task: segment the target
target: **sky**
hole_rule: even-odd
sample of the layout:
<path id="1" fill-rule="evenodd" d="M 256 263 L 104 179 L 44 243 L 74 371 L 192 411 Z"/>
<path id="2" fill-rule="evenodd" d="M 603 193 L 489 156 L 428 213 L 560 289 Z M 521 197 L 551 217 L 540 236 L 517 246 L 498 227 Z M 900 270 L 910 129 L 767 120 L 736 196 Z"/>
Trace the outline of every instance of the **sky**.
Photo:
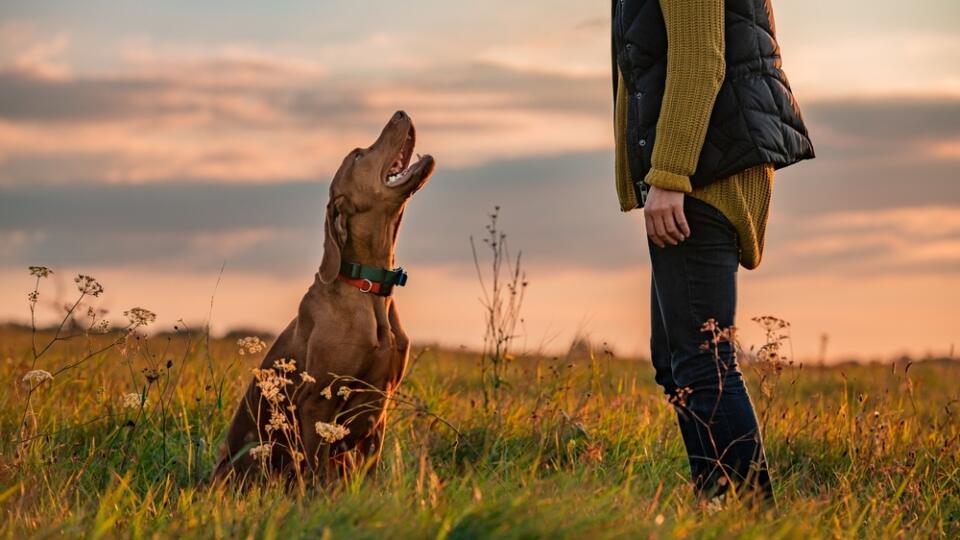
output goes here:
<path id="1" fill-rule="evenodd" d="M 408 110 L 418 126 L 418 151 L 435 155 L 439 166 L 432 183 L 410 203 L 400 236 L 397 260 L 411 273 L 410 285 L 396 294 L 408 332 L 419 342 L 476 347 L 483 337 L 482 312 L 468 237 L 481 235 L 495 205 L 513 251 L 521 251 L 530 283 L 518 346 L 529 351 L 561 352 L 580 333 L 622 355 L 646 355 L 649 336 L 649 265 L 641 212 L 619 213 L 613 178 L 608 3 L 595 0 L 549 0 L 465 2 L 162 0 L 66 2 L 1 0 L 0 5 L 0 320 L 26 320 L 31 281 L 25 266 L 42 263 L 57 271 L 41 292 L 43 317 L 69 297 L 75 273 L 95 275 L 107 288 L 101 304 L 116 317 L 135 304 L 159 313 L 158 328 L 206 319 L 213 294 L 212 326 L 219 331 L 240 327 L 277 332 L 292 316 L 320 261 L 327 187 L 335 168 L 350 148 L 369 145 L 394 110 Z M 917 0 L 907 9 L 893 0 L 774 2 L 785 68 L 807 121 L 819 158 L 778 172 L 763 264 L 755 271 L 740 270 L 738 323 L 745 346 L 763 343 L 752 317 L 773 314 L 792 322 L 794 353 L 799 360 L 885 359 L 900 354 L 953 354 L 960 291 L 960 4 L 954 0 Z"/>

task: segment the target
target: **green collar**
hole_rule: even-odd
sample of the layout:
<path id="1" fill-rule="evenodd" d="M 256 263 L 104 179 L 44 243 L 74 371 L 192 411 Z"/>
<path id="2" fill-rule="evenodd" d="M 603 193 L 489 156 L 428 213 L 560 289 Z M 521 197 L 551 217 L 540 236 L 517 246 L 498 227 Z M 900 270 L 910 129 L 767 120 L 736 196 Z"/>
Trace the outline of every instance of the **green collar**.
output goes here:
<path id="1" fill-rule="evenodd" d="M 391 296 L 394 286 L 405 286 L 408 276 L 402 268 L 392 270 L 350 262 L 342 262 L 339 279 L 357 288 L 362 292 L 374 294 L 380 296 Z"/>

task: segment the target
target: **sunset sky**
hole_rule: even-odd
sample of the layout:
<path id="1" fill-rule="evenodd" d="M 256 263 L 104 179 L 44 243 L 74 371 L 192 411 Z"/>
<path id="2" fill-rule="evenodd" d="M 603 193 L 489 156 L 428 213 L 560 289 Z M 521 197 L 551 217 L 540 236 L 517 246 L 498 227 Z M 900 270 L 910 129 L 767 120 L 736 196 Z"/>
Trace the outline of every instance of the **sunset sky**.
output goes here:
<path id="1" fill-rule="evenodd" d="M 435 155 L 439 167 L 432 183 L 410 203 L 397 255 L 412 276 L 398 297 L 408 331 L 417 341 L 476 347 L 484 329 L 468 236 L 482 234 L 488 213 L 498 204 L 513 249 L 522 249 L 530 282 L 522 347 L 561 351 L 576 332 L 610 343 L 621 356 L 647 354 L 649 267 L 641 214 L 619 211 L 613 181 L 608 2 L 595 0 L 379 1 L 94 0 L 82 2 L 33 0 L 0 6 L 0 319 L 26 320 L 30 263 L 55 268 L 44 299 L 65 301 L 77 271 L 97 277 L 107 289 L 102 303 L 116 315 L 137 304 L 159 313 L 158 327 L 205 320 L 221 265 L 226 265 L 213 310 L 214 328 L 249 327 L 278 331 L 288 321 L 320 260 L 327 182 L 347 150 L 370 144 L 394 109 L 408 110 L 418 126 L 418 151 Z M 947 354 L 960 340 L 960 48 L 960 1 L 844 0 L 774 1 L 784 64 L 811 131 L 819 157 L 778 173 L 765 259 L 757 271 L 741 270 L 739 322 L 748 345 L 761 339 L 749 317 L 773 313 L 792 322 L 796 356 L 816 359 L 823 334 L 828 334 L 827 359 L 886 358 L 902 352 Z"/>

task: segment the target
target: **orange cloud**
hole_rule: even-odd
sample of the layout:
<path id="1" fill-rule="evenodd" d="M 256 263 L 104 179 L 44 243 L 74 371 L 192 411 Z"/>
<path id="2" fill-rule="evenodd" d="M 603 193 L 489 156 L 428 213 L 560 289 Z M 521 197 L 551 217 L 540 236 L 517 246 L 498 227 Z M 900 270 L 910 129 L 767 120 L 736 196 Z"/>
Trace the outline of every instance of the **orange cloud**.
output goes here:
<path id="1" fill-rule="evenodd" d="M 932 143 L 927 147 L 927 154 L 936 159 L 960 160 L 960 138 Z"/>

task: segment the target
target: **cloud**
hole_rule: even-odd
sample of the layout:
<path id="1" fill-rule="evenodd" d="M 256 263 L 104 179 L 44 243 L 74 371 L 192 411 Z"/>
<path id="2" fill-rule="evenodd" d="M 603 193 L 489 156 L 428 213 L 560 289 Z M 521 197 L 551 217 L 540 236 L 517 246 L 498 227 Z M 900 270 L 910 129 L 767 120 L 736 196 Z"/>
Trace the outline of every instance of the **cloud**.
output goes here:
<path id="1" fill-rule="evenodd" d="M 89 182 L 134 183 L 190 178 L 224 182 L 246 182 L 304 180 L 329 177 L 347 148 L 369 144 L 394 109 L 405 108 L 417 119 L 422 149 L 438 156 L 446 166 L 479 165 L 493 160 L 606 150 L 612 146 L 611 101 L 607 63 L 592 60 L 605 52 L 607 34 L 598 30 L 602 18 L 584 17 L 565 26 L 489 43 L 455 62 L 446 55 L 422 57 L 396 66 L 380 65 L 413 46 L 412 37 L 372 32 L 328 47 L 355 60 L 377 53 L 363 71 L 330 54 L 312 55 L 249 45 L 182 45 L 146 40 L 120 46 L 122 63 L 103 70 L 85 70 L 52 78 L 15 59 L 24 57 L 55 58 L 66 42 L 59 36 L 43 40 L 31 29 L 30 39 L 10 42 L 11 58 L 0 58 L 0 185 Z M 960 137 L 960 96 L 941 95 L 924 97 L 837 98 L 803 103 L 822 162 L 830 160 L 831 168 L 938 164 L 957 160 Z M 10 25 L 0 38 L 28 31 Z M 46 54 L 30 53 L 34 42 Z"/>
<path id="2" fill-rule="evenodd" d="M 885 159 L 892 157 L 905 160 L 913 158 L 930 158 L 936 155 L 938 146 L 953 144 L 960 138 L 960 97 L 902 97 L 866 98 L 818 101 L 803 108 L 815 138 L 815 143 L 827 156 L 836 155 L 848 158 Z M 944 159 L 950 159 L 951 153 L 940 148 L 939 152 Z"/>
<path id="3" fill-rule="evenodd" d="M 960 205 L 944 206 L 939 203 L 926 206 L 831 212 L 794 223 L 789 234 L 772 238 L 770 244 L 774 246 L 768 266 L 771 275 L 839 275 L 852 276 L 905 275 L 921 273 L 953 274 L 960 263 Z M 780 218 L 774 227 L 786 225 L 786 219 Z"/>
<path id="4" fill-rule="evenodd" d="M 840 96 L 847 98 L 877 97 L 881 98 L 902 95 L 924 96 L 929 95 L 960 96 L 960 82 L 956 70 L 939 61 L 960 56 L 960 38 L 953 29 L 906 28 L 912 17 L 902 17 L 899 8 L 889 10 L 889 14 L 896 14 L 891 28 L 879 31 L 875 26 L 864 28 L 862 22 L 863 13 L 877 11 L 874 3 L 862 6 L 849 1 L 846 7 L 855 13 L 858 20 L 842 19 L 831 13 L 829 24 L 841 24 L 843 29 L 824 30 L 819 20 L 804 29 L 796 25 L 794 35 L 808 33 L 806 42 L 779 39 L 784 49 L 784 65 L 794 87 L 802 89 L 801 97 L 822 99 Z M 915 4 L 914 8 L 932 14 L 938 11 L 936 7 L 921 7 Z M 804 10 L 810 10 L 810 3 L 803 3 Z"/>
<path id="5" fill-rule="evenodd" d="M 373 3 L 294 3 L 280 10 L 234 4 L 226 16 L 218 3 L 192 5 L 189 17 L 176 5 L 153 1 L 110 12 L 65 2 L 53 11 L 27 1 L 9 13 L 36 19 L 36 25 L 6 17 L 0 24 L 0 257 L 2 298 L 17 300 L 30 285 L 22 266 L 38 262 L 56 265 L 69 288 L 69 268 L 95 272 L 128 301 L 145 302 L 170 317 L 204 315 L 221 263 L 228 268 L 218 302 L 234 325 L 265 321 L 272 328 L 286 322 L 318 262 L 327 179 L 347 149 L 369 144 L 393 109 L 406 108 L 418 122 L 420 150 L 436 154 L 440 167 L 432 185 L 411 204 L 400 240 L 399 261 L 416 269 L 412 281 L 434 286 L 402 290 L 405 317 L 421 339 L 469 340 L 479 316 L 463 307 L 474 300 L 468 236 L 483 232 L 487 211 L 499 204 L 512 248 L 523 249 L 534 279 L 529 317 L 533 342 L 591 318 L 600 334 L 645 351 L 647 258 L 640 215 L 618 213 L 612 183 L 612 139 L 608 61 L 608 12 L 580 0 L 542 2 L 432 3 L 429 10 L 378 0 Z M 821 331 L 835 332 L 838 350 L 888 352 L 897 347 L 942 343 L 953 331 L 950 320 L 957 289 L 957 162 L 960 157 L 960 82 L 950 63 L 960 44 L 950 25 L 956 2 L 931 0 L 905 18 L 900 2 L 817 2 L 780 4 L 778 21 L 785 62 L 817 146 L 819 159 L 778 172 L 766 259 L 758 272 L 743 272 L 743 314 L 772 311 L 795 321 L 799 346 L 815 352 Z M 880 337 L 865 312 L 900 325 Z M 24 312 L 13 300 L 3 305 L 5 317 Z M 818 17 L 828 3 L 834 18 Z"/>
<path id="6" fill-rule="evenodd" d="M 43 241 L 45 237 L 44 233 L 37 231 L 31 231 L 11 228 L 13 229 L 0 230 L 0 254 L 7 260 L 13 260 L 19 258 L 37 246 Z"/>
<path id="7" fill-rule="evenodd" d="M 80 180 L 119 182 L 161 181 L 170 177 L 200 177 L 230 181 L 301 178 L 329 175 L 348 148 L 369 145 L 393 110 L 404 107 L 414 115 L 420 128 L 423 147 L 443 156 L 446 163 L 464 165 L 503 157 L 605 148 L 609 139 L 608 98 L 596 79 L 525 72 L 483 63 L 437 71 L 407 73 L 395 80 L 339 81 L 315 71 L 266 57 L 234 57 L 184 64 L 179 71 L 168 66 L 141 69 L 136 74 L 92 75 L 52 80 L 28 72 L 8 70 L 0 74 L 0 185 L 27 182 L 65 183 Z"/>
<path id="8" fill-rule="evenodd" d="M 326 182 L 227 184 L 184 180 L 105 187 L 95 184 L 26 187 L 0 190 L 0 235 L 33 235 L 7 257 L 7 264 L 104 264 L 202 271 L 216 269 L 225 260 L 237 270 L 274 275 L 291 275 L 313 267 L 320 258 Z M 403 262 L 415 265 L 468 267 L 471 262 L 468 237 L 482 233 L 487 214 L 497 205 L 510 243 L 534 267 L 606 271 L 646 265 L 646 248 L 640 213 L 623 214 L 618 211 L 613 188 L 611 159 L 608 151 L 503 160 L 464 168 L 441 167 L 429 187 L 417 195 L 406 215 L 398 251 Z M 817 170 L 805 165 L 786 170 L 777 179 L 763 275 L 773 277 L 826 273 L 840 275 L 950 272 L 957 263 L 960 237 L 960 202 L 951 182 L 938 191 L 906 183 L 896 176 L 866 176 L 849 184 L 849 199 L 821 200 L 828 187 L 843 179 L 820 176 Z M 917 194 L 914 203 L 898 195 L 897 186 Z M 866 198 L 865 192 L 887 195 Z"/>
<path id="9" fill-rule="evenodd" d="M 101 121 L 118 119 L 145 114 L 148 100 L 137 100 L 138 95 L 145 96 L 169 90 L 170 86 L 164 81 L 154 80 L 118 79 L 106 78 L 73 80 L 69 79 L 49 79 L 28 71 L 9 70 L 0 74 L 0 117 L 12 122 L 36 121 L 41 122 Z M 154 105 L 151 112 L 158 114 L 171 114 L 179 111 L 162 106 L 158 108 Z"/>
<path id="10" fill-rule="evenodd" d="M 125 53 L 133 64 L 126 70 L 52 78 L 12 67 L 0 72 L 0 184 L 96 182 L 152 182 L 175 178 L 201 178 L 223 182 L 304 179 L 329 176 L 347 148 L 369 144 L 394 109 L 404 108 L 413 114 L 420 128 L 421 147 L 453 166 L 477 165 L 499 159 L 609 149 L 612 143 L 609 80 L 605 73 L 582 72 L 535 58 L 552 50 L 548 42 L 533 41 L 506 46 L 501 59 L 493 48 L 486 60 L 456 65 L 435 65 L 398 72 L 347 76 L 310 61 L 238 47 L 224 47 L 204 55 L 192 50 L 160 54 L 145 46 Z M 833 160 L 831 167 L 956 162 L 960 127 L 960 97 L 832 99 L 807 103 L 804 108 L 821 160 Z M 525 47 L 533 56 L 512 54 Z"/>
<path id="11" fill-rule="evenodd" d="M 610 20 L 605 17 L 592 17 L 590 18 L 584 19 L 577 23 L 574 27 L 575 30 L 589 32 L 602 32 L 605 34 L 609 32 Z"/>
<path id="12" fill-rule="evenodd" d="M 862 211 L 840 212 L 821 217 L 812 226 L 818 230 L 831 230 L 840 229 L 855 233 L 866 230 L 878 228 L 891 230 L 892 236 L 901 235 L 907 238 L 921 238 L 949 236 L 960 236 L 960 214 L 955 207 L 930 206 L 918 208 L 892 208 L 884 210 L 868 212 Z"/>
<path id="13" fill-rule="evenodd" d="M 8 18 L 0 23 L 0 68 L 30 73 L 37 77 L 47 79 L 61 79 L 66 77 L 72 72 L 62 58 L 70 42 L 70 36 L 65 32 L 58 32 L 52 35 L 43 36 L 35 26 L 24 21 Z"/>
<path id="14" fill-rule="evenodd" d="M 0 231 L 43 231 L 46 239 L 31 245 L 8 262 L 15 264 L 41 260 L 54 264 L 107 264 L 153 266 L 160 264 L 183 268 L 207 269 L 219 265 L 225 256 L 243 269 L 274 273 L 314 265 L 319 258 L 327 184 L 323 182 L 292 182 L 237 185 L 179 181 L 138 185 L 103 186 L 78 184 L 0 190 Z M 504 222 L 516 247 L 528 247 L 530 263 L 554 264 L 559 259 L 572 266 L 591 267 L 597 264 L 620 267 L 637 263 L 643 252 L 635 219 L 617 213 L 612 184 L 595 182 L 611 173 L 606 152 L 508 160 L 475 167 L 440 170 L 428 188 L 418 194 L 406 216 L 400 249 L 405 259 L 425 264 L 464 264 L 469 262 L 468 236 L 482 232 L 487 213 L 497 204 L 504 208 Z M 227 239 L 232 248 L 225 253 L 205 248 Z M 597 244 L 596 231 L 603 231 L 612 244 Z"/>
<path id="15" fill-rule="evenodd" d="M 483 229 L 483 217 L 495 204 L 505 207 L 504 217 L 517 247 L 528 247 L 531 263 L 601 269 L 643 264 L 645 246 L 638 218 L 617 213 L 613 187 L 609 80 L 605 73 L 574 69 L 577 62 L 546 62 L 566 32 L 548 32 L 478 52 L 477 58 L 461 64 L 405 64 L 406 68 L 382 73 L 348 73 L 296 55 L 275 54 L 248 46 L 219 46 L 209 51 L 140 45 L 125 47 L 123 69 L 50 77 L 10 64 L 0 72 L 0 231 L 17 239 L 16 262 L 168 264 L 184 269 L 211 269 L 225 258 L 252 272 L 273 272 L 272 260 L 289 261 L 290 268 L 314 265 L 325 197 L 323 181 L 352 147 L 368 145 L 396 107 L 411 111 L 418 124 L 419 150 L 437 156 L 441 172 L 414 204 L 400 248 L 413 260 L 432 265 L 463 264 L 469 235 Z M 771 256 L 771 273 L 790 273 L 804 267 L 855 271 L 865 259 L 891 271 L 941 270 L 951 263 L 954 236 L 924 238 L 922 245 L 897 244 L 884 236 L 886 228 L 868 221 L 894 219 L 881 212 L 958 205 L 955 170 L 960 139 L 960 97 L 936 96 L 841 98 L 804 103 L 819 158 L 778 174 L 769 246 L 784 246 L 790 257 Z M 399 47 L 395 36 L 367 36 L 363 47 Z M 831 218 L 866 211 L 865 231 Z M 595 40 L 596 21 L 573 31 Z M 903 221 L 882 221 L 891 230 L 907 234 Z"/>

